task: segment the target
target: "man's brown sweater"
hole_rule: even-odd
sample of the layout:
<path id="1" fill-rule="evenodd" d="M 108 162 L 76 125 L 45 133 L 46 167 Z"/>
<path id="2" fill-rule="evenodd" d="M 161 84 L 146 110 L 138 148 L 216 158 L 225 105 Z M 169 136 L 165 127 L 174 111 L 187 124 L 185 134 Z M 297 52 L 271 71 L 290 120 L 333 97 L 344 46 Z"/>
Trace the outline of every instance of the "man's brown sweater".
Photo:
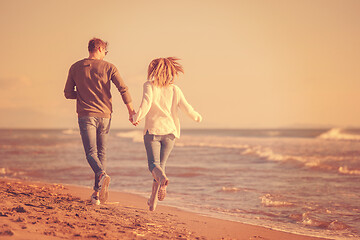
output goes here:
<path id="1" fill-rule="evenodd" d="M 112 98 L 110 90 L 111 82 L 112 81 L 118 89 L 122 97 L 124 103 L 127 104 L 132 101 L 128 89 L 120 75 L 116 67 L 112 64 L 103 60 L 91 59 L 83 59 L 73 64 L 70 68 L 67 81 L 65 87 L 64 92 L 66 99 L 77 99 L 77 112 L 79 117 L 86 116 L 110 118 L 112 111 Z"/>

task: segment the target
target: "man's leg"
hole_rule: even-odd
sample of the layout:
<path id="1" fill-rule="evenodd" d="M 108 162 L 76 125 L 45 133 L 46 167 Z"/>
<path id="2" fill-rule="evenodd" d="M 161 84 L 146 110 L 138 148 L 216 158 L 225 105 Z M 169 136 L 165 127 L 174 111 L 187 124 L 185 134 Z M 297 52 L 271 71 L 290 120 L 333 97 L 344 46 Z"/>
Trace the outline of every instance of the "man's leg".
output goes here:
<path id="1" fill-rule="evenodd" d="M 110 177 L 105 173 L 106 167 L 106 151 L 107 137 L 109 132 L 111 119 L 109 118 L 99 118 L 99 120 L 97 130 L 97 143 L 98 157 L 103 167 L 104 175 L 96 179 L 95 185 L 97 185 L 100 190 L 99 194 L 99 198 L 102 203 L 106 202 L 108 198 L 108 189 L 110 182 Z"/>
<path id="2" fill-rule="evenodd" d="M 86 158 L 88 162 L 95 174 L 95 182 L 94 191 L 98 191 L 99 186 L 98 185 L 98 180 L 97 180 L 101 174 L 105 172 L 102 164 L 98 157 L 97 138 L 97 130 L 98 122 L 97 118 L 93 117 L 81 117 L 78 119 L 79 123 L 80 132 L 82 139 L 86 156 Z"/>
<path id="3" fill-rule="evenodd" d="M 99 124 L 97 130 L 97 148 L 99 161 L 100 161 L 102 165 L 104 170 L 106 170 L 106 155 L 107 143 L 107 139 L 110 128 L 111 119 L 109 118 L 100 118 L 99 120 Z"/>

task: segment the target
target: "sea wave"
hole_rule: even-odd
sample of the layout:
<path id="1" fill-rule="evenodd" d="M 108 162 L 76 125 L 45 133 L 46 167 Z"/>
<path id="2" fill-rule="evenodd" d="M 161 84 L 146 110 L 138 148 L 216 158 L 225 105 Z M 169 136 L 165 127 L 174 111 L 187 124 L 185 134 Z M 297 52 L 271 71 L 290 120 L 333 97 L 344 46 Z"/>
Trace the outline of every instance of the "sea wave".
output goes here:
<path id="1" fill-rule="evenodd" d="M 225 186 L 220 189 L 222 190 L 220 191 L 229 193 L 244 192 L 254 191 L 256 190 L 247 188 L 231 187 L 225 187 Z"/>
<path id="2" fill-rule="evenodd" d="M 124 138 L 128 138 L 132 140 L 134 142 L 143 142 L 143 132 L 138 130 L 133 130 L 135 131 L 120 132 L 116 134 L 117 137 Z"/>
<path id="3" fill-rule="evenodd" d="M 340 222 L 336 220 L 332 221 L 326 221 L 322 220 L 318 217 L 314 216 L 309 212 L 305 212 L 307 213 L 299 214 L 290 214 L 289 218 L 303 225 L 314 227 L 318 227 L 323 229 L 332 230 L 344 230 L 349 228 L 349 226 L 344 223 Z"/>
<path id="4" fill-rule="evenodd" d="M 287 162 L 296 162 L 302 164 L 302 165 L 310 168 L 317 167 L 321 167 L 321 160 L 315 157 L 311 157 L 299 156 L 284 154 L 274 152 L 274 150 L 269 147 L 256 146 L 254 147 L 249 147 L 240 154 L 245 155 L 252 155 L 268 161 Z"/>
<path id="5" fill-rule="evenodd" d="M 246 149 L 250 146 L 246 144 L 232 144 L 218 143 L 200 142 L 189 142 L 187 143 L 183 141 L 182 142 L 178 142 L 177 141 L 176 146 L 181 147 L 208 147 L 215 148 L 234 149 Z"/>
<path id="6" fill-rule="evenodd" d="M 63 130 L 62 133 L 65 135 L 70 135 L 79 134 L 79 130 L 77 129 L 65 129 L 67 130 Z"/>
<path id="7" fill-rule="evenodd" d="M 206 147 L 215 148 L 232 149 L 237 150 L 239 155 L 252 157 L 266 161 L 270 161 L 284 163 L 289 163 L 297 165 L 300 167 L 304 167 L 318 170 L 336 173 L 337 172 L 345 175 L 360 175 L 360 170 L 352 163 L 354 159 L 353 153 L 346 155 L 330 154 L 326 154 L 322 152 L 306 152 L 306 154 L 296 146 L 299 145 L 300 147 L 305 149 L 306 144 L 301 146 L 304 142 L 299 143 L 295 142 L 287 148 L 285 149 L 278 146 L 267 146 L 260 142 L 261 145 L 244 144 L 241 142 L 236 142 L 235 138 L 231 139 L 224 138 L 220 139 L 200 139 L 195 138 L 191 139 L 177 143 L 177 146 L 184 147 L 190 146 L 197 147 Z M 223 191 L 234 192 L 239 191 L 236 189 L 225 189 Z M 321 148 L 324 144 L 321 141 L 316 142 Z M 232 144 L 227 144 L 230 142 L 235 142 Z M 347 162 L 351 165 L 346 166 Z"/>
<path id="8" fill-rule="evenodd" d="M 360 175 L 360 169 L 355 167 L 350 168 L 346 165 L 342 166 L 340 164 L 346 162 L 352 162 L 349 160 L 353 160 L 353 156 L 318 156 L 314 155 L 310 156 L 299 156 L 283 154 L 274 152 L 275 151 L 268 147 L 255 146 L 257 147 L 250 147 L 243 151 L 241 155 L 252 155 L 268 161 L 287 162 L 298 163 L 304 166 L 309 168 L 327 171 L 337 172 L 342 174 L 351 175 Z"/>
<path id="9" fill-rule="evenodd" d="M 277 161 L 282 161 L 293 160 L 302 161 L 304 160 L 300 157 L 293 156 L 276 153 L 270 148 L 268 147 L 254 146 L 256 147 L 249 147 L 241 153 L 243 154 L 241 155 L 254 155 L 266 160 Z"/>
<path id="10" fill-rule="evenodd" d="M 235 153 L 245 157 L 249 157 L 260 160 L 294 164 L 303 167 L 324 171 L 349 175 L 360 175 L 359 165 L 354 163 L 357 153 L 353 151 L 348 151 L 343 154 L 335 153 L 327 151 L 329 142 L 322 139 L 329 139 L 329 136 L 337 136 L 336 139 L 357 139 L 357 135 L 353 134 L 342 133 L 342 129 L 332 129 L 321 135 L 316 139 L 303 138 L 293 139 L 278 139 L 275 141 L 271 139 L 257 138 L 249 138 L 225 136 L 205 135 L 198 135 L 184 134 L 181 139 L 176 141 L 176 147 L 200 147 L 226 149 L 233 149 Z M 129 139 L 134 142 L 143 142 L 143 132 L 138 129 L 133 131 L 123 131 L 116 133 L 117 137 Z M 309 147 L 313 147 L 314 144 L 319 147 L 310 152 Z M 330 144 L 342 144 L 342 142 L 334 142 Z M 195 176 L 199 173 L 187 175 L 188 176 Z M 349 142 L 343 142 L 345 145 Z M 325 149 L 322 151 L 317 149 Z"/>
<path id="11" fill-rule="evenodd" d="M 345 133 L 343 128 L 333 128 L 328 131 L 322 134 L 317 137 L 318 139 L 331 140 L 339 140 L 356 141 L 360 141 L 360 135 L 354 134 Z"/>
<path id="12" fill-rule="evenodd" d="M 360 175 L 360 170 L 353 169 L 353 170 L 348 169 L 348 167 L 346 166 L 341 166 L 340 168 L 339 166 L 338 172 L 343 174 L 354 175 Z"/>
<path id="13" fill-rule="evenodd" d="M 293 206 L 294 204 L 289 202 L 283 201 L 275 200 L 275 196 L 274 196 L 270 194 L 263 195 L 265 196 L 260 197 L 262 205 L 268 207 L 286 207 Z"/>
<path id="14" fill-rule="evenodd" d="M 232 149 L 241 150 L 240 154 L 245 156 L 250 155 L 258 157 L 261 159 L 272 161 L 294 161 L 303 162 L 307 166 L 317 166 L 319 163 L 316 161 L 311 161 L 302 157 L 283 154 L 274 152 L 273 148 L 261 146 L 251 146 L 247 144 L 229 144 L 223 141 L 223 143 L 218 143 L 222 140 L 219 140 L 219 142 L 211 141 L 207 142 L 185 141 L 177 142 L 175 146 L 182 147 L 206 147 L 215 148 Z"/>
<path id="15" fill-rule="evenodd" d="M 224 137 L 208 136 L 199 138 L 189 135 L 185 135 L 180 139 L 176 141 L 176 146 L 179 147 L 209 147 L 214 148 L 237 149 L 246 149 L 250 146 L 246 144 L 230 144 L 228 143 L 230 138 L 228 137 Z M 126 138 L 130 139 L 134 142 L 143 142 L 143 131 L 133 130 L 135 131 L 118 132 L 115 136 L 122 138 Z"/>
<path id="16" fill-rule="evenodd" d="M 26 174 L 24 173 L 26 172 L 20 171 L 15 171 L 11 169 L 7 168 L 0 168 L 0 177 L 19 177 Z"/>

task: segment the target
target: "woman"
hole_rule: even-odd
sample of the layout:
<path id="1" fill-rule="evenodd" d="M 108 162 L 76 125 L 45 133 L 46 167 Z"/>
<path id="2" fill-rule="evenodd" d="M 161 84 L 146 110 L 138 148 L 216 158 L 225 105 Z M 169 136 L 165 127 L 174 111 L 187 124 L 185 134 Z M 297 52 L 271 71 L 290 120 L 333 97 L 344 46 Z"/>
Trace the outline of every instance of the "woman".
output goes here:
<path id="1" fill-rule="evenodd" d="M 201 122 L 202 118 L 186 100 L 180 88 L 173 84 L 179 72 L 183 73 L 183 68 L 178 62 L 179 59 L 172 57 L 155 59 L 149 64 L 148 71 L 148 79 L 143 86 L 143 98 L 139 110 L 133 117 L 133 124 L 137 126 L 141 119 L 145 118 L 144 138 L 144 142 L 147 154 L 148 162 L 148 167 L 154 178 L 151 195 L 148 201 L 149 211 L 154 211 L 157 203 L 157 198 L 160 201 L 164 200 L 169 181 L 165 173 L 165 164 L 173 148 L 176 138 L 180 138 L 180 124 L 177 112 L 179 108 L 188 114 L 191 118 L 197 122 Z"/>

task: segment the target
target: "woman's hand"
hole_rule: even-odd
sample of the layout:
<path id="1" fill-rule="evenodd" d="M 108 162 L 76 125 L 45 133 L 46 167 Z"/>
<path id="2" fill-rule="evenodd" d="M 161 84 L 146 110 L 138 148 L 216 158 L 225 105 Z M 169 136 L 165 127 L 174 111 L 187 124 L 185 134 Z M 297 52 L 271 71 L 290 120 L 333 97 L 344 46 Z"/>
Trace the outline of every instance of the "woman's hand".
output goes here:
<path id="1" fill-rule="evenodd" d="M 135 111 L 131 111 L 133 112 L 129 112 L 129 121 L 135 126 L 137 126 L 138 125 L 140 121 L 134 122 L 134 115 L 136 114 Z"/>

